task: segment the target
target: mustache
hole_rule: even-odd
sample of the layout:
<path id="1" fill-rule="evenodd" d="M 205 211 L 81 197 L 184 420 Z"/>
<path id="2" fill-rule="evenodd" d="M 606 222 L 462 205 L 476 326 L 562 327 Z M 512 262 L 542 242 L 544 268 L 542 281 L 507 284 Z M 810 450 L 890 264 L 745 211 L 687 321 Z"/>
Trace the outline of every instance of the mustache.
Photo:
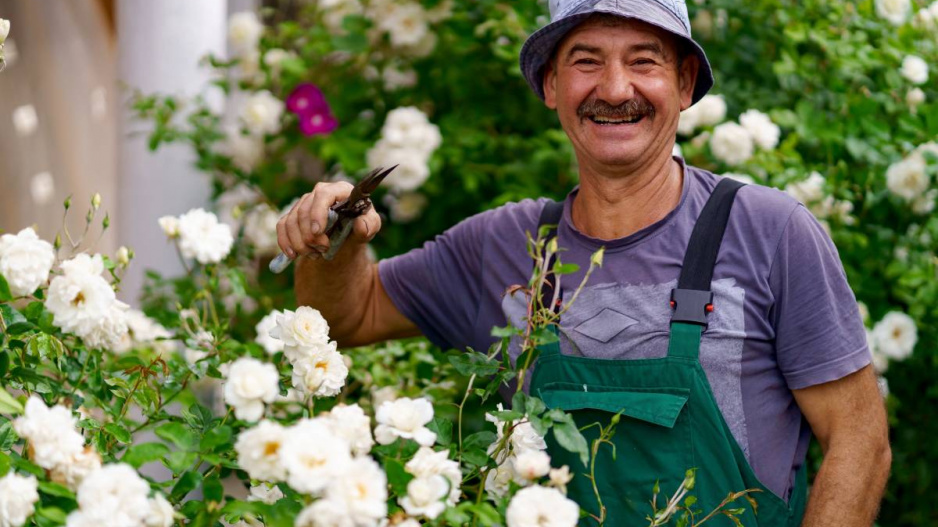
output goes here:
<path id="1" fill-rule="evenodd" d="M 581 119 L 593 116 L 610 118 L 619 117 L 626 115 L 631 116 L 640 116 L 653 115 L 655 112 L 655 108 L 648 100 L 641 96 L 637 96 L 616 106 L 614 106 L 598 98 L 592 98 L 582 103 L 577 110 L 577 116 Z"/>

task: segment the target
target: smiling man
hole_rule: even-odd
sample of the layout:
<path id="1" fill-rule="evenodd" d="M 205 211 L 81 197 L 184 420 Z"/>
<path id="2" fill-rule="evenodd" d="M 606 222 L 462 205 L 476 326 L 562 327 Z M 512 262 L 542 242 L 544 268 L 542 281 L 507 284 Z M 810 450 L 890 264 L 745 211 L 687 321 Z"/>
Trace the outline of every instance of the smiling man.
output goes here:
<path id="1" fill-rule="evenodd" d="M 663 494 L 674 492 L 688 468 L 696 468 L 696 508 L 709 513 L 729 492 L 750 490 L 758 508 L 738 500 L 743 525 L 784 526 L 872 525 L 889 471 L 890 457 L 884 408 L 872 371 L 863 325 L 836 251 L 826 232 L 803 206 L 777 190 L 738 183 L 688 165 L 672 154 L 680 112 L 698 101 L 714 85 L 710 65 L 702 48 L 692 38 L 685 4 L 677 0 L 551 0 L 552 22 L 531 36 L 521 52 L 521 68 L 534 93 L 556 112 L 577 156 L 581 182 L 561 204 L 542 199 L 510 204 L 469 218 L 418 250 L 375 264 L 367 259 L 365 245 L 381 228 L 374 210 L 357 220 L 353 237 L 330 263 L 318 257 L 329 245 L 321 230 L 329 206 L 349 195 L 348 183 L 318 184 L 278 225 L 279 243 L 288 256 L 305 255 L 297 267 L 297 299 L 322 311 L 340 345 L 355 345 L 422 333 L 442 347 L 488 349 L 494 325 L 524 325 L 525 298 L 505 294 L 507 287 L 527 282 L 532 267 L 525 250 L 525 234 L 544 224 L 554 224 L 564 261 L 587 267 L 591 253 L 605 246 L 605 262 L 559 322 L 560 344 L 544 349 L 525 389 L 572 413 L 581 427 L 622 414 L 612 448 L 600 448 L 596 480 L 608 525 L 639 525 L 651 511 L 648 501 L 657 481 Z M 591 526 L 602 514 L 583 465 L 548 439 L 553 465 L 569 464 L 576 475 L 568 492 L 589 514 L 582 523 Z M 812 430 L 826 454 L 808 500 L 805 461 Z M 562 297 L 582 277 L 576 274 L 559 286 Z M 520 350 L 515 342 L 507 352 L 515 360 Z"/>

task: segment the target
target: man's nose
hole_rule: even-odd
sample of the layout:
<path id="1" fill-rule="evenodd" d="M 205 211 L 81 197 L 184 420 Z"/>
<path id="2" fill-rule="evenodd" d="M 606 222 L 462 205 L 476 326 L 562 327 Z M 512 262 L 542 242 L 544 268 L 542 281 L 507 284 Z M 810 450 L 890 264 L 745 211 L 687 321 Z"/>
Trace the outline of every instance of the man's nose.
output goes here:
<path id="1" fill-rule="evenodd" d="M 631 75 L 626 66 L 620 63 L 614 63 L 606 66 L 604 69 L 600 84 L 597 88 L 597 94 L 599 98 L 614 106 L 634 98 L 634 87 L 632 81 Z"/>

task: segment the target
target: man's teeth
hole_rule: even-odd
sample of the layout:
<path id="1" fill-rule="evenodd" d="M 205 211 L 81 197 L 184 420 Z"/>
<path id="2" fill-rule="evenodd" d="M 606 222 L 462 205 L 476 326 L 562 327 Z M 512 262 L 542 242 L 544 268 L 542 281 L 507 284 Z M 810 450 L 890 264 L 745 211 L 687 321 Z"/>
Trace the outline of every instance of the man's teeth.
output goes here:
<path id="1" fill-rule="evenodd" d="M 637 116 L 629 118 L 616 119 L 598 116 L 594 116 L 590 119 L 599 124 L 631 124 L 639 121 L 643 116 Z"/>

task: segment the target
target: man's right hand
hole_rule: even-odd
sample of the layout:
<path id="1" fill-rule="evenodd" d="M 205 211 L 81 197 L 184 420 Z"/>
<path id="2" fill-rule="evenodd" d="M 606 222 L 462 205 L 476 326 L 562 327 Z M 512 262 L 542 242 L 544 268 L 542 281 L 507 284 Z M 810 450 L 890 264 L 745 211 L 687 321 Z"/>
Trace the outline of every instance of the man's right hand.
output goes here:
<path id="1" fill-rule="evenodd" d="M 290 211 L 278 221 L 277 228 L 278 246 L 289 258 L 294 259 L 300 255 L 306 255 L 317 260 L 325 252 L 329 250 L 330 243 L 328 238 L 324 233 L 326 227 L 329 209 L 335 204 L 348 198 L 354 186 L 347 182 L 321 182 L 316 184 L 312 192 L 303 195 Z M 381 227 L 381 218 L 372 206 L 365 213 L 354 220 L 353 229 L 345 243 L 366 244 L 377 234 Z"/>

